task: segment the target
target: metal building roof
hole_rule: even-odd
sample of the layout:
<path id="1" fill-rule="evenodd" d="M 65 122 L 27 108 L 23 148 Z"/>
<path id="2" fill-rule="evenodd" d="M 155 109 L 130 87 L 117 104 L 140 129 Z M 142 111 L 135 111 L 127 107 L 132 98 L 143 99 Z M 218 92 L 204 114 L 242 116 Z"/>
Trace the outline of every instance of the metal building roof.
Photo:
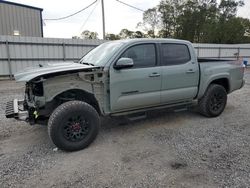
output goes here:
<path id="1" fill-rule="evenodd" d="M 43 9 L 41 8 L 36 7 L 22 4 L 8 1 L 0 0 L 0 3 L 3 3 L 13 5 L 27 8 L 34 9 L 41 11 L 43 11 Z"/>

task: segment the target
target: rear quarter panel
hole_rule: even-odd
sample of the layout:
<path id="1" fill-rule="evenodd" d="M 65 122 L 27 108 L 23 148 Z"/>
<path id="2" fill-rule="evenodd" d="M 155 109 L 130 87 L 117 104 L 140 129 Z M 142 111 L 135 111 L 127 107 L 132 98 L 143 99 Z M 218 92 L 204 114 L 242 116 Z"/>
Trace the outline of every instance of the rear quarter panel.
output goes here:
<path id="1" fill-rule="evenodd" d="M 228 62 L 224 61 L 226 62 L 208 62 L 200 63 L 200 70 L 201 74 L 200 79 L 200 83 L 199 90 L 197 98 L 201 98 L 204 94 L 209 85 L 214 81 L 220 79 L 225 78 L 228 80 L 229 86 L 229 93 L 242 87 L 243 79 L 243 75 L 242 67 L 234 62 Z"/>

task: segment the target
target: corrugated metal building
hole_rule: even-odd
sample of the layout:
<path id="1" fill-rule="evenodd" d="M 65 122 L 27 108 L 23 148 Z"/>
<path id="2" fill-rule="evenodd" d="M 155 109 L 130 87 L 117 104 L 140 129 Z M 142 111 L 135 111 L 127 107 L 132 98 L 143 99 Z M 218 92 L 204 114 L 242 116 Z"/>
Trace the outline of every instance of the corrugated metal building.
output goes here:
<path id="1" fill-rule="evenodd" d="M 43 32 L 42 13 L 43 9 L 26 5 L 0 0 L 0 35 L 9 35 L 26 36 L 39 37 L 43 37 Z"/>

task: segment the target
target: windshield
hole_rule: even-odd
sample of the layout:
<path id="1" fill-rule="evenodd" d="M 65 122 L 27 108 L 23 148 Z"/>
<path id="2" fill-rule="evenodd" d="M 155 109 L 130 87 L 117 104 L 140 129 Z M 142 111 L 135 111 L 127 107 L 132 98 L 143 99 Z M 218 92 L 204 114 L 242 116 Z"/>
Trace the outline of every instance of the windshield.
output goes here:
<path id="1" fill-rule="evenodd" d="M 102 44 L 92 50 L 83 57 L 79 62 L 79 63 L 86 64 L 102 66 L 104 66 L 116 51 L 121 47 L 122 43 L 123 42 L 114 41 L 116 42 L 110 42 Z"/>

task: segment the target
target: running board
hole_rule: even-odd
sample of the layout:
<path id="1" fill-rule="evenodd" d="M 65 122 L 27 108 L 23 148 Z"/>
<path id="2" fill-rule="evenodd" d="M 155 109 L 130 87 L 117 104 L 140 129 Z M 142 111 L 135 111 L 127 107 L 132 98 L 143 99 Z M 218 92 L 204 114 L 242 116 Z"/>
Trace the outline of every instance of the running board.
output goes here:
<path id="1" fill-rule="evenodd" d="M 194 105 L 196 103 L 193 101 L 186 101 L 188 102 L 184 102 L 172 104 L 157 106 L 145 108 L 133 110 L 128 111 L 118 112 L 110 114 L 112 116 L 120 116 L 132 114 L 137 113 L 144 113 L 148 111 L 162 109 L 173 109 L 178 111 L 180 109 L 184 110 L 184 108 L 187 109 L 189 107 Z"/>
<path id="2" fill-rule="evenodd" d="M 128 119 L 128 120 L 132 121 L 136 121 L 144 119 L 148 118 L 147 117 L 147 116 L 145 112 L 143 113 L 137 113 L 126 116 Z"/>
<path id="3" fill-rule="evenodd" d="M 183 108 L 175 109 L 174 112 L 178 112 L 187 111 L 189 109 L 186 107 Z"/>

